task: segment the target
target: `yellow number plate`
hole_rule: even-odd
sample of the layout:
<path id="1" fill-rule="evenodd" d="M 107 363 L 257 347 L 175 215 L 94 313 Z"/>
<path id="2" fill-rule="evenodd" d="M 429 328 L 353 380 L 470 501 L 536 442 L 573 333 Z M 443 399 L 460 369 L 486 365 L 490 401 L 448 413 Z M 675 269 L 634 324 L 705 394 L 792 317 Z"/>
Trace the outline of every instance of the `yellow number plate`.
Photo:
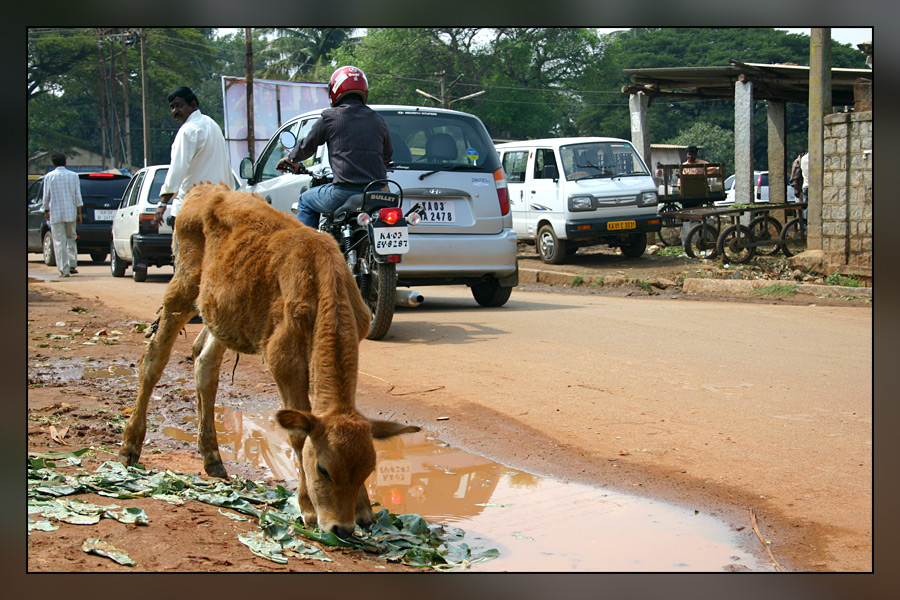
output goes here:
<path id="1" fill-rule="evenodd" d="M 619 230 L 632 229 L 636 228 L 636 221 L 631 220 L 629 221 L 623 221 L 607 222 L 607 230 Z"/>

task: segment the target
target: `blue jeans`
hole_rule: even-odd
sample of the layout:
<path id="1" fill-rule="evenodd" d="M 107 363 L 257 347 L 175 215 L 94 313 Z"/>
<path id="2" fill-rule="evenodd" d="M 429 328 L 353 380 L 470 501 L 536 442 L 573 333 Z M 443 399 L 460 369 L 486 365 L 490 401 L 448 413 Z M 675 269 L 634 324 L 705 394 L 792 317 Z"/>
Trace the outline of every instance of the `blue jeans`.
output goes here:
<path id="1" fill-rule="evenodd" d="M 332 214 L 351 196 L 363 191 L 364 185 L 344 187 L 338 187 L 330 183 L 311 188 L 302 193 L 298 201 L 297 218 L 304 224 L 317 229 L 319 224 L 320 213 Z"/>

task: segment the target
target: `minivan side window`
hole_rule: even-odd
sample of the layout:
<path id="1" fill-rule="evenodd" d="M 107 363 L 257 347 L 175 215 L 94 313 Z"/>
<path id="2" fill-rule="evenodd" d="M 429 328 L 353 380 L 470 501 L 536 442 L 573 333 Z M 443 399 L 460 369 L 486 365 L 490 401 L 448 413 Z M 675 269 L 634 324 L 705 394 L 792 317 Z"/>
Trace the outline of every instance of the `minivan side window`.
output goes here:
<path id="1" fill-rule="evenodd" d="M 525 180 L 527 165 L 528 151 L 509 151 L 504 155 L 502 163 L 509 183 L 523 183 Z"/>
<path id="2" fill-rule="evenodd" d="M 554 179 L 558 178 L 558 168 L 553 150 L 540 148 L 535 151 L 534 179 Z"/>

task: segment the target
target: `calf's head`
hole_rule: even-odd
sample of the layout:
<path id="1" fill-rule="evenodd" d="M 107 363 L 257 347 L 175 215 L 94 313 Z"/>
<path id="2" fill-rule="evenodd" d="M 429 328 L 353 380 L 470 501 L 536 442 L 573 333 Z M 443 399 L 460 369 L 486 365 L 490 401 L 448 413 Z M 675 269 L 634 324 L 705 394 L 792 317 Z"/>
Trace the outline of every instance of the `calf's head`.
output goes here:
<path id="1" fill-rule="evenodd" d="M 364 480 L 374 471 L 376 455 L 372 439 L 386 439 L 397 435 L 419 431 L 419 427 L 406 425 L 390 421 L 369 420 L 356 413 L 327 414 L 316 416 L 311 413 L 292 409 L 282 409 L 277 412 L 276 419 L 280 426 L 289 431 L 293 439 L 304 439 L 301 460 L 302 491 L 304 485 L 316 513 L 319 529 L 346 537 L 352 534 L 356 522 L 360 520 L 358 502 L 361 493 L 365 495 Z M 371 506 L 366 502 L 365 511 L 371 516 Z"/>

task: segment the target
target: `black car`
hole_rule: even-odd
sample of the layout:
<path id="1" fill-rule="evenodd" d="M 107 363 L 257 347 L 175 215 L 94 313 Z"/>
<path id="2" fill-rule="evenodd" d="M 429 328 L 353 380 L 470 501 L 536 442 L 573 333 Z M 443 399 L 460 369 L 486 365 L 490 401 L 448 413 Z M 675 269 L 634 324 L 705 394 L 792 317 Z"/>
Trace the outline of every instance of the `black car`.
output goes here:
<path id="1" fill-rule="evenodd" d="M 121 198 L 131 178 L 128 174 L 105 172 L 97 173 L 78 173 L 81 184 L 82 202 L 82 223 L 77 226 L 77 244 L 79 253 L 89 253 L 94 262 L 104 262 L 110 249 L 111 235 L 111 225 Z M 56 262 L 49 224 L 45 219 L 42 203 L 44 175 L 30 184 L 27 190 L 28 220 L 28 252 L 42 252 L 46 266 L 55 266 Z"/>

